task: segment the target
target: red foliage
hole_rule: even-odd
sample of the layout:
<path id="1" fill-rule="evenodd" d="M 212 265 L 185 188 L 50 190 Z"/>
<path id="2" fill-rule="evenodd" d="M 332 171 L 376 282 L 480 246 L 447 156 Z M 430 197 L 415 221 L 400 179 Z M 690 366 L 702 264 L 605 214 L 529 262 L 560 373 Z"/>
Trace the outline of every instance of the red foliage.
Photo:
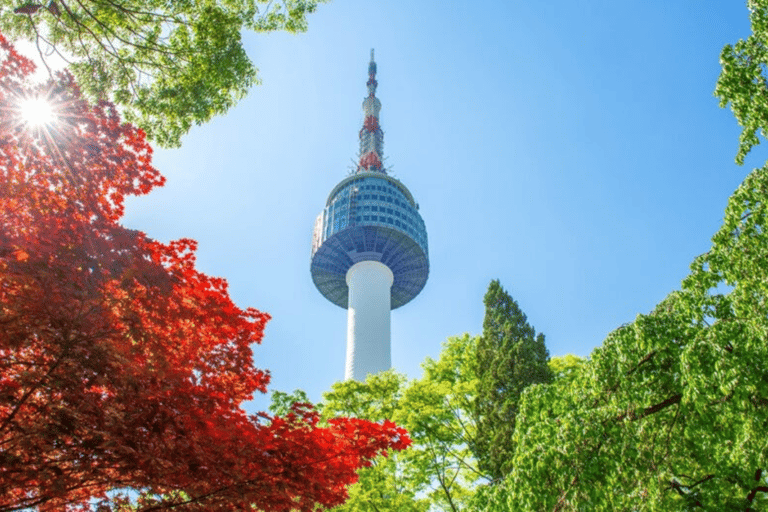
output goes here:
<path id="1" fill-rule="evenodd" d="M 346 499 L 346 486 L 356 480 L 355 470 L 386 449 L 403 449 L 409 441 L 404 431 L 389 423 L 379 424 L 353 419 L 338 419 L 321 428 L 314 411 L 299 407 L 285 418 L 247 416 L 239 406 L 256 391 L 265 392 L 269 374 L 253 367 L 251 345 L 260 342 L 268 315 L 251 308 L 242 310 L 229 299 L 226 281 L 197 272 L 194 265 L 195 243 L 189 239 L 163 244 L 119 225 L 125 195 L 145 194 L 165 180 L 151 164 L 151 150 L 141 130 L 121 122 L 112 104 L 86 105 L 69 75 L 62 75 L 45 86 L 31 87 L 25 81 L 33 66 L 0 37 L 0 512 L 35 507 L 41 510 L 86 509 L 97 500 L 107 500 L 107 491 L 132 489 L 149 494 L 139 499 L 139 509 L 149 510 L 175 504 L 182 510 L 239 510 L 253 506 L 264 511 L 313 510 L 316 504 L 332 506 Z M 44 128 L 32 128 L 19 121 L 19 99 L 44 93 L 55 106 L 59 121 Z"/>

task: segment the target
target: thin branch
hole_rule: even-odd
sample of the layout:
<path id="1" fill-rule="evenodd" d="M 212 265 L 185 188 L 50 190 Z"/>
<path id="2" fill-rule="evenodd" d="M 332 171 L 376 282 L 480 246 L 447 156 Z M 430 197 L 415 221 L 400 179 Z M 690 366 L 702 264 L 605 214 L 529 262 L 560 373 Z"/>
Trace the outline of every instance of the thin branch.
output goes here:
<path id="1" fill-rule="evenodd" d="M 19 401 L 0 427 L 0 431 L 5 430 L 19 412 L 24 404 L 35 391 L 40 388 L 47 379 L 67 357 L 68 349 L 65 345 L 63 352 L 45 374 L 30 388 L 23 394 Z"/>
<path id="2" fill-rule="evenodd" d="M 665 400 L 652 406 L 647 407 L 639 413 L 632 411 L 622 414 L 616 417 L 616 421 L 621 421 L 628 418 L 631 421 L 636 421 L 661 411 L 672 405 L 679 403 L 682 397 L 682 394 L 677 394 Z"/>
<path id="3" fill-rule="evenodd" d="M 35 40 L 35 45 L 39 53 L 40 59 L 47 70 L 50 78 L 53 78 L 53 74 L 51 69 L 48 65 L 46 61 L 45 57 L 40 46 L 40 42 L 41 36 L 30 14 L 27 14 L 30 23 L 36 35 Z"/>

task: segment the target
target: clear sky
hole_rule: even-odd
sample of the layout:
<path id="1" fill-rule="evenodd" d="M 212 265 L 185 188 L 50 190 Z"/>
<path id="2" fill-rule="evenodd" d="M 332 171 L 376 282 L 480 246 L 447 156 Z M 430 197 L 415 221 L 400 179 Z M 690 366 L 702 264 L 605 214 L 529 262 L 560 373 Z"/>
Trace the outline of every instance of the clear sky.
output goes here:
<path id="1" fill-rule="evenodd" d="M 306 389 L 313 401 L 344 375 L 346 311 L 330 303 L 315 289 L 309 272 L 311 228 L 331 189 L 347 174 L 356 156 L 370 48 L 376 49 L 386 163 L 414 194 L 427 227 L 431 268 L 427 285 L 417 299 L 392 313 L 392 365 L 415 378 L 425 357 L 437 357 L 447 336 L 482 332 L 483 296 L 490 280 L 498 277 L 545 338 L 551 355 L 589 355 L 611 330 L 650 310 L 680 283 L 694 257 L 708 249 L 710 237 L 720 225 L 726 200 L 757 161 L 754 157 L 742 168 L 733 164 L 739 129 L 729 110 L 720 109 L 713 95 L 721 46 L 749 35 L 748 13 L 743 1 L 701 0 L 582 0 L 457 2 L 442 0 L 334 0 L 310 16 L 307 34 L 245 35 L 246 45 L 263 81 L 230 113 L 192 131 L 178 150 L 156 150 L 155 164 L 169 180 L 164 188 L 129 202 L 125 224 L 164 241 L 188 236 L 199 241 L 198 268 L 228 280 L 234 301 L 272 314 L 262 346 L 255 347 L 255 364 L 272 371 L 274 390 Z M 251 407 L 265 410 L 268 400 L 260 396 Z"/>

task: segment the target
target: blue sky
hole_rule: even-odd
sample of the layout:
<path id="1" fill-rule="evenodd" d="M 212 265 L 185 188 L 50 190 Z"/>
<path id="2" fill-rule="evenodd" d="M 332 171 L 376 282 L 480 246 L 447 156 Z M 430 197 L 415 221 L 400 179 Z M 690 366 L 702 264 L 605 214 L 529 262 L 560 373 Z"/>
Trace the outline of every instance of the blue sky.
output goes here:
<path id="1" fill-rule="evenodd" d="M 611 330 L 647 311 L 678 286 L 693 258 L 708 249 L 710 238 L 720 224 L 727 198 L 759 159 L 760 147 L 743 168 L 733 164 L 739 128 L 729 111 L 719 108 L 713 93 L 722 45 L 749 35 L 748 12 L 743 2 L 692 0 L 673 1 L 491 2 L 337 0 L 319 7 L 304 34 L 245 34 L 245 43 L 263 81 L 231 112 L 191 131 L 180 149 L 155 151 L 155 165 L 169 178 L 165 188 L 129 202 L 124 224 L 164 241 L 188 236 L 199 241 L 198 263 L 202 271 L 228 279 L 234 301 L 272 314 L 262 345 L 254 348 L 255 365 L 272 370 L 274 390 L 305 389 L 314 401 L 344 374 L 346 311 L 326 301 L 314 287 L 308 270 L 312 225 L 333 186 L 347 174 L 356 155 L 370 48 L 376 49 L 386 163 L 415 196 L 428 230 L 431 270 L 426 287 L 414 301 L 392 313 L 392 365 L 414 378 L 424 357 L 437 357 L 447 336 L 482 332 L 482 297 L 491 279 L 499 278 L 539 332 L 544 332 L 551 355 L 588 355 Z M 258 396 L 251 408 L 266 409 L 267 398 Z"/>

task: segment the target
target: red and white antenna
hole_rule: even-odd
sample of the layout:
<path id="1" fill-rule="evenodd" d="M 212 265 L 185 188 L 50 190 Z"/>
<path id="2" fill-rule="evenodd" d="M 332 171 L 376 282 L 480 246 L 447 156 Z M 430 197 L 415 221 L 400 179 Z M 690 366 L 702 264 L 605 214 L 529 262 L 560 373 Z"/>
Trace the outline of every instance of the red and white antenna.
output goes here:
<path id="1" fill-rule="evenodd" d="M 377 67 L 374 58 L 374 50 L 372 49 L 368 72 L 369 77 L 367 83 L 368 95 L 363 102 L 364 119 L 363 126 L 359 132 L 360 144 L 360 159 L 357 172 L 370 171 L 386 173 L 383 164 L 383 134 L 379 121 L 379 114 L 381 107 L 381 103 L 375 95 L 377 86 L 376 75 Z"/>

